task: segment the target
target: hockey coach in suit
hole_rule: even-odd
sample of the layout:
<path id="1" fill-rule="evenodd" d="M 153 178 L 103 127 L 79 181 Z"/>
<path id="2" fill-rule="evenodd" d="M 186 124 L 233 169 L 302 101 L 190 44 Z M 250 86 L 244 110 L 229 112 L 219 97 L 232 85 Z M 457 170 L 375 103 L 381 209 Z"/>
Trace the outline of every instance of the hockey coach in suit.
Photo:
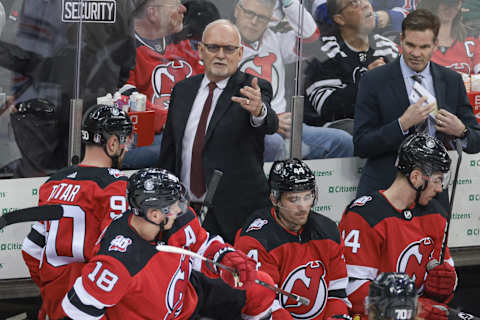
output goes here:
<path id="1" fill-rule="evenodd" d="M 379 189 L 384 189 L 392 183 L 396 173 L 394 164 L 397 151 L 402 141 L 410 134 L 421 131 L 435 136 L 444 142 L 446 146 L 453 147 L 453 139 L 460 139 L 464 151 L 468 153 L 480 153 L 480 127 L 476 120 L 467 96 L 465 87 L 460 74 L 429 61 L 438 43 L 437 37 L 440 23 L 438 17 L 423 9 L 419 9 L 409 14 L 402 23 L 401 45 L 403 54 L 391 63 L 368 72 L 361 80 L 355 106 L 354 139 L 355 155 L 368 159 L 364 167 L 357 192 L 357 197 Z M 424 96 L 415 103 L 410 97 L 415 81 L 419 82 L 436 98 L 438 110 L 435 116 L 428 116 L 435 108 L 435 104 L 426 104 Z"/>
<path id="2" fill-rule="evenodd" d="M 276 132 L 278 125 L 278 118 L 270 106 L 272 91 L 271 85 L 266 81 L 238 71 L 238 65 L 243 53 L 240 34 L 235 26 L 227 20 L 217 20 L 206 26 L 199 49 L 199 55 L 205 66 L 205 74 L 195 76 L 177 83 L 173 89 L 161 149 L 161 153 L 159 166 L 170 170 L 180 177 L 189 190 L 192 206 L 197 212 L 205 196 L 206 189 L 215 169 L 222 171 L 223 175 L 212 202 L 212 208 L 207 214 L 204 226 L 209 232 L 220 235 L 227 241 L 232 243 L 236 232 L 242 225 L 247 215 L 256 209 L 268 206 L 268 185 L 263 169 L 264 136 Z"/>

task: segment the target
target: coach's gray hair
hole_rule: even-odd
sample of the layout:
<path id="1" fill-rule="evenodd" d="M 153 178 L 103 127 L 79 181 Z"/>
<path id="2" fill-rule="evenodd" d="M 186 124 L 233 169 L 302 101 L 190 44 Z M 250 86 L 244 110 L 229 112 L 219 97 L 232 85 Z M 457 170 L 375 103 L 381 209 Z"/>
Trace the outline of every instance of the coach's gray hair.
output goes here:
<path id="1" fill-rule="evenodd" d="M 221 24 L 229 26 L 233 29 L 238 36 L 239 41 L 239 45 L 241 45 L 242 38 L 239 30 L 238 27 L 229 20 L 227 19 L 218 19 L 208 24 L 205 28 L 202 35 L 202 42 L 204 42 L 206 32 L 211 28 L 216 25 Z"/>
<path id="2" fill-rule="evenodd" d="M 277 0 L 254 0 L 261 4 L 270 8 L 274 8 L 276 4 Z M 245 5 L 245 0 L 238 0 L 238 3 L 242 5 Z"/>

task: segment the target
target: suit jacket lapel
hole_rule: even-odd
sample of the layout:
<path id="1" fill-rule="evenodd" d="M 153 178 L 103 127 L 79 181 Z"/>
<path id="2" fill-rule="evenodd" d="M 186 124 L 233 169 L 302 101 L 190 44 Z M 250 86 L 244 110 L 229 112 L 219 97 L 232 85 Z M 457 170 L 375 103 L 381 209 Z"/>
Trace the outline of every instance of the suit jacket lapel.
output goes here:
<path id="1" fill-rule="evenodd" d="M 406 87 L 401 70 L 400 65 L 400 58 L 398 58 L 390 64 L 392 73 L 391 80 L 392 83 L 390 87 L 392 88 L 394 96 L 392 97 L 392 101 L 398 101 L 402 112 L 406 110 L 410 104 Z"/>
<path id="2" fill-rule="evenodd" d="M 181 99 L 182 103 L 174 103 L 182 108 L 177 111 L 179 118 L 177 129 L 180 134 L 179 135 L 181 138 L 177 140 L 180 144 L 176 150 L 181 150 L 181 144 L 183 143 L 183 139 L 187 122 L 194 102 L 202 81 L 203 76 L 197 76 L 199 77 L 194 77 L 190 79 L 192 83 L 190 94 L 185 95 L 181 96 L 177 96 L 178 99 Z"/>
<path id="3" fill-rule="evenodd" d="M 233 103 L 231 99 L 236 92 L 238 88 L 238 84 L 241 79 L 241 73 L 237 72 L 233 75 L 232 75 L 217 102 L 213 113 L 208 126 L 205 139 L 205 144 L 207 143 L 213 132 L 216 126 L 223 116 L 230 108 L 231 104 Z"/>
<path id="4" fill-rule="evenodd" d="M 432 62 L 430 64 L 430 68 L 432 76 L 435 94 L 435 95 L 437 102 L 437 107 L 440 108 L 446 108 L 445 104 L 446 98 L 445 96 L 446 92 L 446 84 L 443 78 L 437 65 Z"/>

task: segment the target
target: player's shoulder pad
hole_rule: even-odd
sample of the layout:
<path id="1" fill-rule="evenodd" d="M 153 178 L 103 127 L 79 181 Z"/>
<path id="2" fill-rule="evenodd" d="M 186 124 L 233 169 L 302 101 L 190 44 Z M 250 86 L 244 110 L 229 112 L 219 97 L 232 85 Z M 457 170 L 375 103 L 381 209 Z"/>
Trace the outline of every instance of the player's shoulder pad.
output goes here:
<path id="1" fill-rule="evenodd" d="M 370 226 L 374 226 L 386 218 L 392 216 L 396 216 L 395 212 L 391 206 L 385 198 L 377 191 L 375 191 L 368 195 L 362 196 L 352 201 L 345 209 L 344 216 L 347 216 L 353 212 L 357 213 L 365 219 Z"/>
<path id="2" fill-rule="evenodd" d="M 129 218 L 132 213 L 128 211 L 119 218 L 113 221 L 112 222 L 107 229 L 101 241 L 101 246 L 98 255 L 106 255 L 114 258 L 123 264 L 132 276 L 139 272 L 157 252 L 154 245 L 146 241 L 133 231 L 129 225 Z"/>
<path id="3" fill-rule="evenodd" d="M 317 212 L 311 211 L 308 221 L 304 228 L 304 231 L 302 235 L 303 241 L 316 240 L 332 240 L 336 242 L 336 243 L 340 243 L 340 236 L 337 224 L 331 219 Z"/>
<path id="4" fill-rule="evenodd" d="M 264 208 L 255 211 L 246 221 L 246 222 L 240 233 L 240 237 L 246 236 L 253 238 L 262 244 L 265 249 L 269 251 L 285 243 L 292 241 L 289 234 L 276 222 L 271 213 L 272 208 Z"/>
<path id="5" fill-rule="evenodd" d="M 118 181 L 128 181 L 128 179 L 120 170 L 111 168 L 90 167 L 72 166 L 63 169 L 54 174 L 48 181 L 57 181 L 66 179 L 78 181 L 88 181 L 95 182 L 100 188 L 104 189 L 109 186 L 109 185 Z"/>

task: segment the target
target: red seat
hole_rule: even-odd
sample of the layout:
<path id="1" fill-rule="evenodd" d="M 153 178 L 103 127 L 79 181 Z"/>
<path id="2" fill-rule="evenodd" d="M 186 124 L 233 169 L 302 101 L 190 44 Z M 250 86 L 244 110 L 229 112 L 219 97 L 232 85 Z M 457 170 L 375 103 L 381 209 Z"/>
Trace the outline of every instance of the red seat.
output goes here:
<path id="1" fill-rule="evenodd" d="M 128 113 L 133 124 L 133 133 L 137 135 L 137 146 L 143 146 L 152 145 L 154 138 L 154 129 L 155 111 L 133 111 Z"/>

